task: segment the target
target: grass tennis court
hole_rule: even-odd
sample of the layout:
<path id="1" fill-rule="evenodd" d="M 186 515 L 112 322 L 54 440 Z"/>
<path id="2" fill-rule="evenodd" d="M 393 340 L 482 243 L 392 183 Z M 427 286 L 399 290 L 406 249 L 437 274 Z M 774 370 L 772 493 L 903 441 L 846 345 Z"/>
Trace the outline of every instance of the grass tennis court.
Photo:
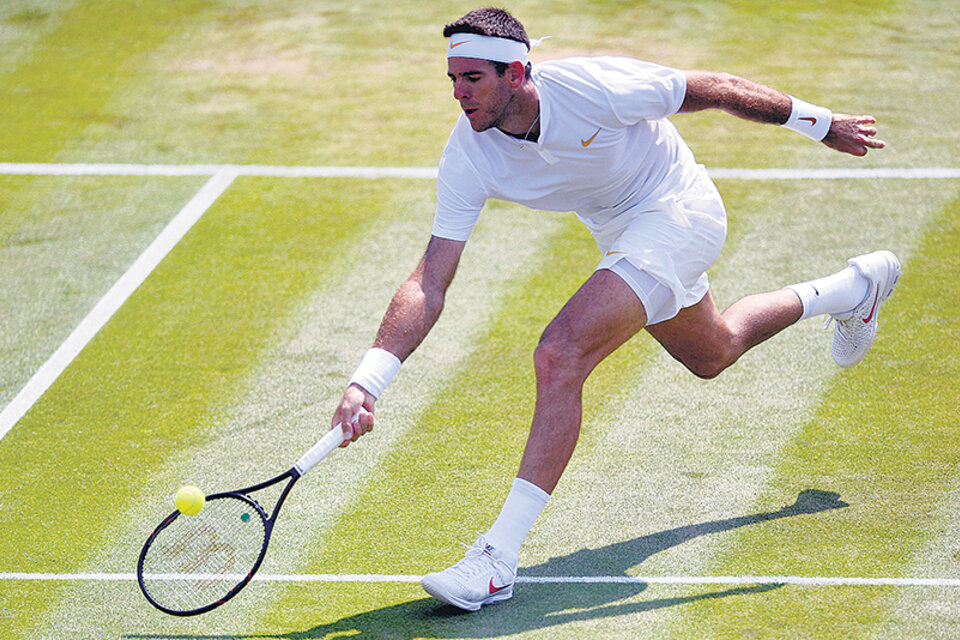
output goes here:
<path id="1" fill-rule="evenodd" d="M 197 0 L 172 2 L 11 0 L 0 6 L 0 404 L 4 415 L 56 354 L 181 214 L 197 217 L 61 370 L 13 424 L 0 423 L 0 638 L 281 638 L 949 638 L 960 625 L 960 294 L 960 127 L 954 115 L 960 78 L 960 3 L 950 2 L 544 2 L 518 1 L 507 6 L 535 37 L 553 35 L 531 58 L 608 53 L 742 74 L 838 111 L 872 112 L 889 147 L 864 159 L 845 158 L 788 131 L 744 123 L 719 112 L 673 118 L 724 194 L 731 226 L 725 251 L 709 275 L 718 304 L 839 269 L 849 257 L 883 246 L 901 256 L 902 282 L 884 308 L 879 338 L 864 362 L 850 371 L 836 368 L 819 321 L 806 321 L 777 337 L 713 381 L 697 380 L 641 334 L 600 366 L 586 386 L 584 432 L 573 461 L 525 545 L 515 598 L 475 614 L 460 614 L 422 593 L 416 578 L 450 563 L 493 520 L 516 470 L 533 407 L 532 350 L 543 327 L 594 268 L 597 248 L 573 216 L 546 214 L 491 201 L 471 238 L 439 323 L 378 403 L 375 432 L 321 464 L 290 495 L 259 579 L 223 608 L 194 619 L 170 619 L 145 603 L 133 578 L 139 548 L 182 483 L 220 491 L 283 472 L 322 434 L 346 381 L 370 343 L 389 298 L 420 257 L 431 229 L 435 186 L 430 177 L 458 111 L 445 74 L 441 26 L 475 6 L 466 2 Z"/>

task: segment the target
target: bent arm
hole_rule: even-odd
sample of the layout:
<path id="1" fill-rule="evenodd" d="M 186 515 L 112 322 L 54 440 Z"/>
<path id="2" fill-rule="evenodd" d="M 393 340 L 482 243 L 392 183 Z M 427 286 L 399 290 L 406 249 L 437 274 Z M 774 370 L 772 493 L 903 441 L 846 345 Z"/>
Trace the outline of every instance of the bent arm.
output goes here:
<path id="1" fill-rule="evenodd" d="M 789 119 L 793 102 L 791 97 L 780 91 L 751 80 L 725 73 L 695 70 L 685 72 L 687 84 L 686 94 L 679 113 L 689 113 L 712 108 L 721 110 L 747 120 L 764 123 L 782 125 Z M 858 156 L 864 156 L 869 149 L 881 149 L 886 143 L 875 138 L 877 131 L 872 125 L 877 121 L 870 115 L 855 116 L 843 114 L 833 114 L 832 122 L 828 132 L 821 142 L 838 151 Z"/>

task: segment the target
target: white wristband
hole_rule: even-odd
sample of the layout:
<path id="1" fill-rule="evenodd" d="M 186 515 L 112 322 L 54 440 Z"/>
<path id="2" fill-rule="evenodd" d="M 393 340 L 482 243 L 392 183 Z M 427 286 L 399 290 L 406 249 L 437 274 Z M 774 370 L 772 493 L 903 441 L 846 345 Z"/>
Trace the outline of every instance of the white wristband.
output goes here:
<path id="1" fill-rule="evenodd" d="M 383 349 L 377 348 L 371 348 L 367 352 L 350 380 L 350 384 L 357 384 L 376 398 L 380 397 L 387 386 L 400 369 L 401 361 L 393 354 Z"/>
<path id="2" fill-rule="evenodd" d="M 789 118 L 782 126 L 802 134 L 816 141 L 822 141 L 829 132 L 832 122 L 832 112 L 827 108 L 811 104 L 790 96 L 792 101 L 792 108 Z"/>

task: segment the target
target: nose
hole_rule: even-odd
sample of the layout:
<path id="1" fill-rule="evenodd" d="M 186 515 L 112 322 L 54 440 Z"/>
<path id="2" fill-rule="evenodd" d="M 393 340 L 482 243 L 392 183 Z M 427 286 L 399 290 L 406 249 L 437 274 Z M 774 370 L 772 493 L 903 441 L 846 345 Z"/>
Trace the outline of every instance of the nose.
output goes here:
<path id="1" fill-rule="evenodd" d="M 469 98 L 469 92 L 467 91 L 466 84 L 463 80 L 458 80 L 454 82 L 454 98 L 459 101 Z"/>

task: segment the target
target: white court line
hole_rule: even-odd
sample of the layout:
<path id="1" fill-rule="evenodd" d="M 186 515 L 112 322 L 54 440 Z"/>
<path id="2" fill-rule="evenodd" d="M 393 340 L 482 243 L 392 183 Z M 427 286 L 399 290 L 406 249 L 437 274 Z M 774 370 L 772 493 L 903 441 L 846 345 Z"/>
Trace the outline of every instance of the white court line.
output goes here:
<path id="1" fill-rule="evenodd" d="M 387 167 L 285 166 L 213 164 L 33 163 L 0 163 L 0 175 L 119 176 L 212 176 L 211 180 L 192 199 L 128 271 L 100 301 L 75 330 L 0 414 L 0 441 L 10 431 L 155 267 L 237 176 L 307 178 L 329 178 L 333 177 L 374 179 L 389 178 L 436 179 L 436 167 Z M 751 169 L 717 168 L 708 170 L 712 177 L 750 180 L 834 179 L 945 179 L 960 178 L 960 168 L 786 169 Z"/>
<path id="2" fill-rule="evenodd" d="M 65 369 L 211 205 L 229 186 L 237 175 L 229 169 L 222 168 L 204 185 L 170 222 L 131 266 L 101 299 L 46 362 L 40 368 L 0 414 L 0 441 L 4 437 L 62 373 Z"/>
<path id="3" fill-rule="evenodd" d="M 236 176 L 303 178 L 307 177 L 324 178 L 341 177 L 374 179 L 379 178 L 436 178 L 437 169 L 432 167 L 398 167 L 286 166 L 208 164 L 189 164 L 185 165 L 151 164 L 68 163 L 64 164 L 30 163 L 0 163 L 0 175 L 97 176 L 199 176 L 212 175 L 224 170 L 232 171 Z"/>
<path id="4" fill-rule="evenodd" d="M 390 178 L 435 179 L 437 175 L 436 167 L 290 166 L 204 164 L 120 164 L 96 163 L 0 163 L 0 175 L 120 176 L 197 176 L 212 175 L 225 170 L 232 171 L 238 176 L 306 178 L 326 178 L 337 177 L 375 179 Z M 718 178 L 753 180 L 835 179 L 960 179 L 960 168 L 940 167 L 923 168 L 807 169 L 758 169 L 716 168 L 708 169 L 709 175 Z"/>
<path id="5" fill-rule="evenodd" d="M 902 587 L 960 587 L 960 579 L 942 578 L 891 578 L 792 576 L 779 575 L 769 576 L 543 576 L 521 576 L 517 578 L 517 584 L 663 584 L 686 585 L 785 585 L 820 587 L 833 586 Z M 316 583 L 415 583 L 420 581 L 420 575 L 360 574 L 265 574 L 254 576 L 254 581 L 267 582 Z M 10 572 L 0 574 L 0 581 L 124 582 L 137 580 L 135 573 L 32 573 Z"/>
<path id="6" fill-rule="evenodd" d="M 855 169 L 766 169 L 708 168 L 708 172 L 711 177 L 750 180 L 859 179 L 953 179 L 960 178 L 960 168 L 931 168 L 877 168 Z"/>

